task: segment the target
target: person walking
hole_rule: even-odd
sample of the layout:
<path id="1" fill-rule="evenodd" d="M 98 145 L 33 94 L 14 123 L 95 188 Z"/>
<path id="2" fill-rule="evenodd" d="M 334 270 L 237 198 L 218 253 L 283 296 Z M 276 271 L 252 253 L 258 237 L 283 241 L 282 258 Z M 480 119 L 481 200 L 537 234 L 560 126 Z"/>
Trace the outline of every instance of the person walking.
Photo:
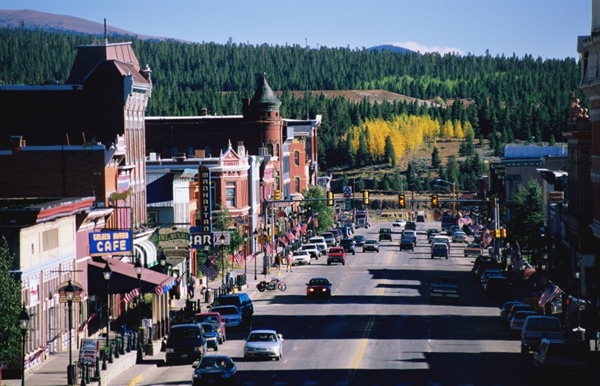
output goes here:
<path id="1" fill-rule="evenodd" d="M 292 250 L 288 251 L 286 258 L 286 272 L 292 272 L 293 261 L 292 256 Z"/>
<path id="2" fill-rule="evenodd" d="M 281 272 L 281 268 L 283 261 L 283 259 L 281 253 L 278 253 L 276 257 L 276 264 L 277 272 L 279 273 Z"/>

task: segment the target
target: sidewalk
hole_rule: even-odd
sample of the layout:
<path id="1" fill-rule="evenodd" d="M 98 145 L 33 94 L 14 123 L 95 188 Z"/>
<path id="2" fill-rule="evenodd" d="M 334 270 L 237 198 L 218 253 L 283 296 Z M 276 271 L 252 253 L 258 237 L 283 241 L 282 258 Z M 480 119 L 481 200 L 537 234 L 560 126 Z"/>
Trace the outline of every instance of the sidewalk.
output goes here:
<path id="1" fill-rule="evenodd" d="M 145 355 L 143 364 L 136 365 L 137 354 L 135 350 L 121 354 L 119 358 L 113 358 L 113 363 L 107 363 L 107 370 L 100 370 L 100 382 L 92 381 L 86 385 L 133 386 L 147 374 L 153 371 L 164 359 L 164 352 L 161 352 L 161 341 L 153 341 L 153 356 Z M 68 351 L 51 354 L 45 361 L 27 370 L 25 374 L 25 385 L 30 386 L 67 386 L 67 369 L 69 362 Z M 262 270 L 262 255 L 258 256 L 257 280 L 254 280 L 254 262 L 250 262 L 247 268 L 247 283 L 241 292 L 247 292 L 252 299 L 258 292 L 255 285 L 263 279 Z M 203 311 L 208 305 L 201 296 L 201 283 L 197 280 L 195 291 L 195 299 L 201 299 Z M 4 380 L 0 380 L 0 386 L 21 386 L 21 379 Z M 174 302 L 172 309 L 183 309 L 186 304 L 186 298 L 182 297 Z M 235 277 L 244 273 L 244 266 L 235 268 L 230 274 Z M 221 285 L 220 277 L 209 283 L 209 288 L 215 289 Z M 72 356 L 73 363 L 79 359 L 79 351 L 73 351 Z M 82 384 L 79 375 L 76 380 L 76 385 Z M 276 270 L 272 269 L 272 273 L 267 275 L 267 281 Z M 95 371 L 91 369 L 91 377 Z"/>

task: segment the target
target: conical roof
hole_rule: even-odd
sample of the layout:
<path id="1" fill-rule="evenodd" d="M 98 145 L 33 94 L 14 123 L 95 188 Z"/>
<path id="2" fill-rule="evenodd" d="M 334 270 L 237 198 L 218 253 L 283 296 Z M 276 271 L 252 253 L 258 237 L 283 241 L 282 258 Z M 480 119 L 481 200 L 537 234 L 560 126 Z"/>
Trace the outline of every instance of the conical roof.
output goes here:
<path id="1" fill-rule="evenodd" d="M 258 86 L 254 95 L 250 102 L 253 111 L 258 112 L 269 112 L 278 111 L 281 104 L 281 101 L 278 100 L 273 91 L 267 82 L 266 77 L 266 73 L 263 73 L 258 82 Z"/>

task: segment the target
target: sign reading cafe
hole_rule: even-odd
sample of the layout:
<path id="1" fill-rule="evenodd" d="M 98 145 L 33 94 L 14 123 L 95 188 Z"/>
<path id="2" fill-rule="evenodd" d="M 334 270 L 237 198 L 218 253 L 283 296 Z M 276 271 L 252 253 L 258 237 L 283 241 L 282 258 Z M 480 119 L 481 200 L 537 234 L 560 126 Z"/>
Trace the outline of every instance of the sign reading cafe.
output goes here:
<path id="1" fill-rule="evenodd" d="M 105 230 L 100 232 L 90 232 L 89 237 L 90 255 L 104 255 L 125 253 L 130 254 L 132 251 L 132 242 L 131 231 L 127 230 Z"/>

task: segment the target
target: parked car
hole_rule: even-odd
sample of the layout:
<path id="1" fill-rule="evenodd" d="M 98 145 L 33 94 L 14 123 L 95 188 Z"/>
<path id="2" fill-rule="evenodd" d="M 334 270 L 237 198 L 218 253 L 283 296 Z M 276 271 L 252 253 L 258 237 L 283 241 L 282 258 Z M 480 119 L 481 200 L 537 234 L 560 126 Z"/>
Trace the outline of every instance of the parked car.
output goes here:
<path id="1" fill-rule="evenodd" d="M 167 338 L 165 346 L 165 361 L 167 365 L 171 365 L 175 363 L 191 363 L 204 357 L 207 351 L 207 342 L 201 325 L 197 323 L 187 323 L 185 324 L 179 324 L 171 326 Z"/>
<path id="2" fill-rule="evenodd" d="M 397 219 L 392 223 L 392 227 L 405 227 L 406 223 L 406 221 L 402 219 Z"/>
<path id="3" fill-rule="evenodd" d="M 343 247 L 331 247 L 328 252 L 327 265 L 331 265 L 333 263 L 340 263 L 345 266 L 346 254 L 346 253 Z"/>
<path id="4" fill-rule="evenodd" d="M 447 259 L 448 259 L 449 251 L 447 244 L 443 243 L 433 243 L 431 249 L 431 259 L 435 258 L 436 257 L 441 257 Z"/>
<path id="5" fill-rule="evenodd" d="M 364 243 L 366 239 L 365 236 L 361 235 L 354 235 L 353 238 L 356 244 L 356 246 L 363 246 Z"/>
<path id="6" fill-rule="evenodd" d="M 561 376 L 565 376 L 568 384 L 575 384 L 573 376 L 581 375 L 589 370 L 590 362 L 590 346 L 588 340 L 575 340 L 542 338 L 538 349 L 534 354 L 532 358 L 532 365 L 539 370 L 539 375 L 552 377 Z"/>
<path id="7" fill-rule="evenodd" d="M 243 318 L 243 323 L 249 322 L 253 314 L 254 310 L 252 301 L 247 293 L 237 293 L 235 294 L 225 294 L 218 297 L 213 301 L 212 306 L 233 305 L 237 307 L 241 310 Z"/>
<path id="8" fill-rule="evenodd" d="M 194 321 L 197 323 L 210 323 L 214 327 L 218 334 L 218 343 L 223 344 L 226 340 L 226 325 L 220 314 L 217 312 L 207 312 L 203 313 L 196 313 L 194 316 Z"/>
<path id="9" fill-rule="evenodd" d="M 340 246 L 344 248 L 344 250 L 348 253 L 352 253 L 354 256 L 355 254 L 355 248 L 356 244 L 353 238 L 345 238 L 341 240 L 340 245 Z"/>
<path id="10" fill-rule="evenodd" d="M 310 238 L 309 237 L 308 243 L 315 244 L 319 249 L 321 251 L 321 255 L 325 255 L 327 252 L 328 246 L 326 241 L 324 237 L 320 236 L 314 236 Z"/>
<path id="11" fill-rule="evenodd" d="M 482 255 L 483 253 L 483 248 L 481 244 L 477 243 L 468 243 L 466 247 L 464 249 L 464 255 L 465 257 Z"/>
<path id="12" fill-rule="evenodd" d="M 364 242 L 362 251 L 365 252 L 370 251 L 379 252 L 380 249 L 379 242 L 376 240 L 369 239 Z"/>
<path id="13" fill-rule="evenodd" d="M 530 304 L 524 303 L 522 304 L 516 304 L 511 307 L 506 317 L 506 321 L 505 321 L 507 325 L 511 322 L 510 321 L 517 311 L 535 311 L 532 305 Z"/>
<path id="14" fill-rule="evenodd" d="M 266 329 L 262 329 L 258 330 L 252 330 L 249 335 L 244 346 L 244 358 L 258 357 L 265 358 L 274 358 L 277 360 L 281 360 L 283 353 L 283 337 L 274 330 Z"/>
<path id="15" fill-rule="evenodd" d="M 208 349 L 212 348 L 214 351 L 218 351 L 219 347 L 219 335 L 217 329 L 210 323 L 201 323 L 201 325 L 204 331 L 205 336 L 207 343 L 207 349 Z"/>
<path id="16" fill-rule="evenodd" d="M 525 319 L 521 332 L 521 353 L 527 353 L 531 350 L 537 351 L 541 342 L 542 338 L 559 339 L 564 338 L 564 333 L 560 319 L 553 316 L 530 316 Z"/>
<path id="17" fill-rule="evenodd" d="M 311 256 L 309 252 L 305 250 L 299 249 L 301 250 L 297 250 L 293 251 L 292 256 L 292 264 L 295 265 L 307 265 L 311 264 Z"/>
<path id="18" fill-rule="evenodd" d="M 221 306 L 215 306 L 211 308 L 211 312 L 218 312 L 221 316 L 225 322 L 227 328 L 239 327 L 242 323 L 242 313 L 240 309 L 236 306 L 232 305 L 225 305 Z"/>
<path id="19" fill-rule="evenodd" d="M 392 232 L 390 228 L 381 228 L 379 231 L 379 241 L 392 241 Z"/>
<path id="20" fill-rule="evenodd" d="M 523 302 L 515 300 L 511 300 L 504 303 L 503 304 L 500 308 L 499 317 L 500 315 L 500 325 L 504 325 L 508 323 L 507 317 L 509 312 L 513 305 L 518 304 L 527 304 Z"/>
<path id="21" fill-rule="evenodd" d="M 306 282 L 306 296 L 324 296 L 328 297 L 331 296 L 331 289 L 332 285 L 327 278 L 320 277 L 316 278 L 311 278 L 307 284 Z"/>
<path id="22" fill-rule="evenodd" d="M 226 384 L 233 385 L 235 384 L 235 378 L 237 371 L 237 367 L 232 358 L 226 355 L 210 355 L 202 358 L 195 367 L 192 377 L 192 386 L 209 385 L 222 385 Z"/>
<path id="23" fill-rule="evenodd" d="M 316 244 L 305 244 L 301 246 L 302 251 L 303 250 L 309 252 L 311 258 L 315 258 L 317 261 L 321 253 Z"/>
<path id="24" fill-rule="evenodd" d="M 522 311 L 517 311 L 511 319 L 507 327 L 509 332 L 515 334 L 520 334 L 525 320 L 528 316 L 539 315 L 536 311 L 530 310 L 526 310 Z"/>
<path id="25" fill-rule="evenodd" d="M 414 248 L 415 246 L 413 238 L 407 237 L 402 237 L 399 244 L 400 251 L 404 251 L 405 250 L 410 251 L 414 251 Z"/>
<path id="26" fill-rule="evenodd" d="M 465 232 L 461 231 L 455 231 L 452 235 L 452 242 L 460 242 L 464 243 L 468 241 L 468 238 Z"/>

